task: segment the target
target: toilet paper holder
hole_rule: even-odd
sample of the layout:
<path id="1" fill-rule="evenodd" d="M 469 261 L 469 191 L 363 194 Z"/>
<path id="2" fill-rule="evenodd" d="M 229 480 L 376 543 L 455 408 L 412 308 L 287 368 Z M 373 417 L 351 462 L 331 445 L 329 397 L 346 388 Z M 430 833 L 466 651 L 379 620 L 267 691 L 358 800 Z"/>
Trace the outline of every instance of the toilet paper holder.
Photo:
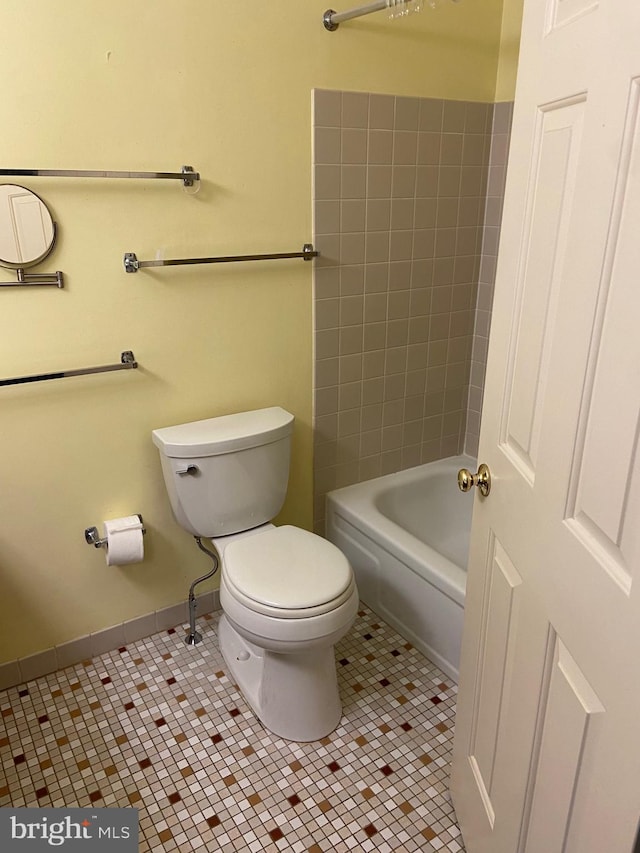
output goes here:
<path id="1" fill-rule="evenodd" d="M 84 533 L 87 544 L 92 545 L 96 548 L 99 548 L 107 545 L 108 539 L 100 537 L 97 527 L 93 526 L 85 529 Z M 136 514 L 139 519 L 141 524 L 144 524 L 142 516 L 140 514 Z M 142 530 L 142 535 L 146 534 L 146 530 L 143 525 Z"/>

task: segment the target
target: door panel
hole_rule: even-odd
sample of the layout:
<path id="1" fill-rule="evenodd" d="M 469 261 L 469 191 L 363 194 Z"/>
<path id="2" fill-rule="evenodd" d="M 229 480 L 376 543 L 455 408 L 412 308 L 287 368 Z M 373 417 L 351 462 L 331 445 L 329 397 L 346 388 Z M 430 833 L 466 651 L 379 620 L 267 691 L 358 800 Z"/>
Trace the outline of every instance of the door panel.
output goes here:
<path id="1" fill-rule="evenodd" d="M 487 585 L 484 596 L 485 605 L 477 670 L 478 678 L 476 687 L 469 753 L 472 769 L 487 812 L 487 819 L 492 826 L 495 816 L 491 800 L 492 781 L 497 747 L 500 714 L 510 667 L 508 663 L 518 622 L 518 591 L 521 584 L 521 578 L 499 542 L 493 538 L 489 554 L 490 564 L 486 573 Z"/>
<path id="2" fill-rule="evenodd" d="M 640 80 L 632 80 L 622 146 L 622 153 L 609 233 L 607 239 L 590 355 L 585 374 L 583 399 L 579 415 L 576 444 L 566 517 L 572 531 L 594 555 L 609 574 L 628 594 L 631 584 L 631 567 L 638 562 L 638 538 L 640 506 L 632 485 L 639 472 L 637 455 L 640 402 L 640 383 L 625 384 L 616 366 L 628 361 L 640 366 L 640 338 L 637 333 L 637 316 L 627 309 L 638 282 L 625 272 L 635 267 L 640 269 L 640 241 L 637 236 L 640 219 Z M 606 493 L 598 486 L 603 482 L 608 482 Z M 615 446 L 611 441 L 612 434 L 616 436 Z"/>
<path id="3" fill-rule="evenodd" d="M 545 853 L 562 850 L 570 821 L 571 810 L 576 788 L 583 765 L 583 760 L 588 738 L 596 737 L 595 717 L 605 711 L 580 669 L 558 637 L 554 634 L 553 653 L 553 666 L 545 710 L 540 749 L 537 759 L 531 809 L 525 834 L 526 840 L 525 853 Z"/>
<path id="4" fill-rule="evenodd" d="M 533 160 L 526 202 L 527 210 L 521 242 L 521 252 L 518 258 L 517 300 L 518 308 L 512 333 L 513 349 L 509 364 L 510 377 L 506 403 L 503 449 L 519 467 L 523 476 L 532 484 L 534 479 L 552 337 L 557 305 L 557 296 L 565 258 L 567 229 L 569 224 L 577 164 L 579 156 L 584 102 L 580 96 L 542 107 L 539 112 L 534 133 Z"/>
<path id="5" fill-rule="evenodd" d="M 571 22 L 577 18 L 596 9 L 598 5 L 597 0 L 554 0 L 549 5 L 549 13 L 548 17 L 549 21 L 547 32 L 548 35 L 555 29 Z"/>

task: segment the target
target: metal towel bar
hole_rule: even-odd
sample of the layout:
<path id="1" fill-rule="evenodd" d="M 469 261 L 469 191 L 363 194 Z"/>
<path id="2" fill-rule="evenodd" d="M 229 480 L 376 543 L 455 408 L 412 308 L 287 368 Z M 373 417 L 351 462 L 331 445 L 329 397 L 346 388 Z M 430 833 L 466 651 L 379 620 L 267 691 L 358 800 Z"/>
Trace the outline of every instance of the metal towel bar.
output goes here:
<path id="1" fill-rule="evenodd" d="M 125 171 L 77 170 L 18 169 L 0 169 L 0 176 L 16 176 L 75 177 L 104 178 L 128 178 L 151 179 L 180 179 L 185 187 L 192 187 L 195 183 L 200 181 L 200 174 L 194 170 L 192 166 L 183 166 L 181 172 L 147 172 Z"/>
<path id="2" fill-rule="evenodd" d="M 161 259 L 149 261 L 139 261 L 135 253 L 126 253 L 124 257 L 124 265 L 127 273 L 134 273 L 144 267 L 159 267 L 179 265 L 207 264 L 237 262 L 301 258 L 307 262 L 318 255 L 311 244 L 304 244 L 302 252 L 258 254 L 202 258 L 168 259 Z"/>
<path id="3" fill-rule="evenodd" d="M 63 371 L 51 373 L 34 375 L 10 379 L 0 380 L 0 387 L 14 385 L 36 382 L 82 375 L 114 371 L 134 369 L 138 368 L 138 364 L 132 351 L 126 351 L 121 353 L 121 363 L 115 364 Z"/>

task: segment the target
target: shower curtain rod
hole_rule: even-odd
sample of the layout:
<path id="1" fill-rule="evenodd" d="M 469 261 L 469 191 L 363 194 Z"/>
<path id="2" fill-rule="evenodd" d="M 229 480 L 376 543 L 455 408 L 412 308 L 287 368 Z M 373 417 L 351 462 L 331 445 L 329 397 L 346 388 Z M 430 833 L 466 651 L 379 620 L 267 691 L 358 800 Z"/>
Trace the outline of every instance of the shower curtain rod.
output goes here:
<path id="1" fill-rule="evenodd" d="M 329 9 L 324 13 L 323 22 L 326 29 L 331 32 L 335 31 L 340 23 L 355 18 L 385 9 L 389 5 L 386 0 L 374 0 L 376 1 L 344 12 L 339 12 Z"/>
<path id="2" fill-rule="evenodd" d="M 407 14 L 408 11 L 420 11 L 421 6 L 418 0 L 374 0 L 374 2 L 359 6 L 343 12 L 337 12 L 332 9 L 328 9 L 323 16 L 323 22 L 324 26 L 327 30 L 332 32 L 338 29 L 340 23 L 386 9 L 392 10 L 391 17 L 395 17 Z M 428 0 L 430 6 L 434 8 L 439 0 Z M 418 4 L 415 9 L 411 8 L 414 3 Z"/>

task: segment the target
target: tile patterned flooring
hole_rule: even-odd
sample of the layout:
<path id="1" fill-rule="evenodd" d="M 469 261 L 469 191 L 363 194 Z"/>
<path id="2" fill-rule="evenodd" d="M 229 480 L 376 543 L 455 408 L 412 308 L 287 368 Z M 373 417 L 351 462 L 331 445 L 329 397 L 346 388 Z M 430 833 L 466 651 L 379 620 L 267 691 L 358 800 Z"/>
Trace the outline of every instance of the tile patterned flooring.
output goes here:
<path id="1" fill-rule="evenodd" d="M 464 851 L 447 787 L 454 717 L 456 688 L 444 674 L 364 605 L 352 629 L 335 650 L 344 712 L 339 729 L 318 743 L 294 744 L 265 732 L 226 673 L 215 635 L 219 612 L 198 619 L 205 641 L 194 649 L 183 644 L 181 628 L 171 629 L 104 655 L 0 693 L 0 806 L 135 807 L 139 810 L 141 851 L 337 851 Z"/>

